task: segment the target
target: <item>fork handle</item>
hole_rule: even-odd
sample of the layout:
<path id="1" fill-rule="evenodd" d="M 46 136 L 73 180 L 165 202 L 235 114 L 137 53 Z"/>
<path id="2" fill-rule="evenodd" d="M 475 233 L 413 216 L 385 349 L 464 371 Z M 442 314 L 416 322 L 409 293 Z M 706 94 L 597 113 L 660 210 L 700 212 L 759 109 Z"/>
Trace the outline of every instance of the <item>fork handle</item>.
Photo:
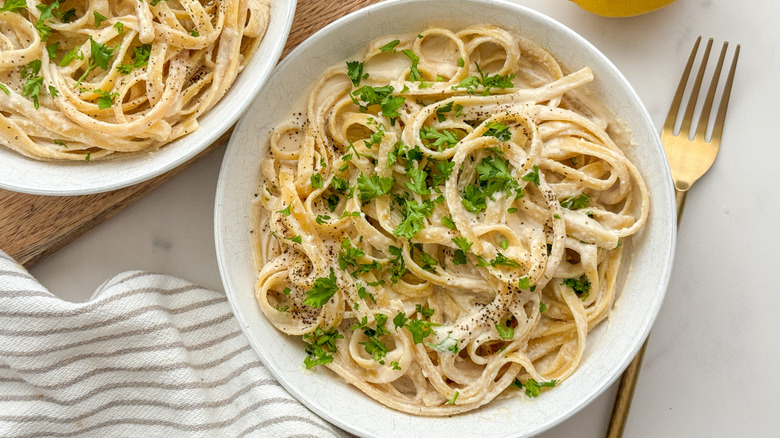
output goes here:
<path id="1" fill-rule="evenodd" d="M 610 420 L 606 438 L 622 438 L 634 392 L 638 379 L 649 337 L 647 338 L 643 344 L 637 354 L 623 373 L 620 380 Z M 685 205 L 687 195 L 687 191 L 682 191 L 675 189 L 675 193 L 677 214 L 677 226 L 679 227 Z"/>

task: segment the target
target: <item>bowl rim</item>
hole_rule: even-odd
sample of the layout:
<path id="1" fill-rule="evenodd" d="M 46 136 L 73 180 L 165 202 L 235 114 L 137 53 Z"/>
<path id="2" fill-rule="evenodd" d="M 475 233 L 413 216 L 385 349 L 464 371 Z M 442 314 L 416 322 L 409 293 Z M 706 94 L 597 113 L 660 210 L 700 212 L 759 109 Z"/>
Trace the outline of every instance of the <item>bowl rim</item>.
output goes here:
<path id="1" fill-rule="evenodd" d="M 512 10 L 528 18 L 542 22 L 556 31 L 565 34 L 566 39 L 571 40 L 587 48 L 591 55 L 597 58 L 615 76 L 623 90 L 637 108 L 643 126 L 654 132 L 652 144 L 648 144 L 665 170 L 662 186 L 653 188 L 659 198 L 666 198 L 661 210 L 673 212 L 662 218 L 664 223 L 654 224 L 661 230 L 666 230 L 663 241 L 658 244 L 663 251 L 658 257 L 665 260 L 656 278 L 658 296 L 652 303 L 652 307 L 644 309 L 642 323 L 629 345 L 612 368 L 617 371 L 603 379 L 582 397 L 562 411 L 553 419 L 524 433 L 534 435 L 556 426 L 573 415 L 601 394 L 616 381 L 641 347 L 658 315 L 671 276 L 676 240 L 676 221 L 674 197 L 671 175 L 663 148 L 647 109 L 627 79 L 613 63 L 586 39 L 556 20 L 526 6 L 507 0 L 393 0 L 372 5 L 351 13 L 325 26 L 295 48 L 278 66 L 264 88 L 268 88 L 298 57 L 316 47 L 320 38 L 368 15 L 379 14 L 385 9 L 427 3 L 488 5 Z M 215 204 L 215 237 L 219 269 L 228 300 L 240 324 L 242 330 L 271 373 L 294 397 L 320 416 L 349 432 L 363 436 L 377 436 L 373 432 L 345 422 L 322 406 L 314 405 L 281 375 L 279 370 L 260 353 L 252 327 L 245 323 L 236 290 L 232 285 L 229 262 L 224 256 L 229 249 L 224 238 L 223 228 L 230 219 L 223 216 L 227 174 L 230 168 L 230 151 L 237 148 L 239 133 L 251 123 L 251 116 L 244 116 L 239 122 L 229 143 L 220 171 Z M 393 411 L 411 418 L 433 418 L 416 416 Z M 351 386 L 340 380 L 341 385 Z M 334 378 L 335 374 L 330 373 L 329 378 Z M 373 39 L 367 37 L 365 43 Z M 451 418 L 469 414 L 465 413 Z"/>
<path id="2" fill-rule="evenodd" d="M 264 50 L 264 58 L 254 57 L 236 78 L 238 82 L 244 72 L 252 73 L 252 79 L 239 93 L 231 86 L 227 94 L 199 119 L 213 120 L 212 126 L 203 127 L 154 151 L 140 151 L 91 163 L 92 168 L 103 165 L 111 174 L 95 171 L 94 175 L 84 175 L 80 168 L 85 163 L 66 160 L 34 160 L 4 146 L 0 147 L 0 173 L 8 175 L 13 172 L 24 174 L 38 170 L 43 174 L 46 183 L 42 183 L 38 177 L 21 179 L 0 176 L 0 189 L 26 194 L 45 196 L 76 196 L 103 193 L 124 188 L 147 181 L 177 168 L 192 159 L 212 145 L 239 120 L 271 75 L 280 58 L 289 36 L 298 0 L 272 0 L 268 26 L 255 55 Z M 168 146 L 177 147 L 183 153 L 162 155 Z M 107 167 L 127 164 L 126 169 L 119 170 Z M 4 154 L 10 162 L 2 163 Z M 211 115 L 219 110 L 220 117 Z M 192 137 L 196 134 L 201 137 Z"/>

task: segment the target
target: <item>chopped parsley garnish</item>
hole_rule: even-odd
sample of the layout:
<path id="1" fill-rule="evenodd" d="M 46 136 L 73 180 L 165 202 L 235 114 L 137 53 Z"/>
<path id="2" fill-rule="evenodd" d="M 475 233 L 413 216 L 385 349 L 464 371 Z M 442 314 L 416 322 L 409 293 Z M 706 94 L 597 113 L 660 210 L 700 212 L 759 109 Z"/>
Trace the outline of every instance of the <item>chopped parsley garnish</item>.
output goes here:
<path id="1" fill-rule="evenodd" d="M 410 50 L 406 49 L 401 52 L 410 59 L 412 63 L 410 69 L 409 80 L 413 82 L 421 80 L 421 75 L 418 68 L 419 57 Z"/>
<path id="2" fill-rule="evenodd" d="M 81 83 L 94 68 L 99 67 L 104 70 L 108 70 L 108 64 L 113 55 L 113 51 L 116 50 L 116 47 L 112 48 L 97 42 L 90 36 L 89 38 L 91 46 L 91 50 L 90 61 L 87 68 L 77 82 L 76 87 Z"/>
<path id="3" fill-rule="evenodd" d="M 330 216 L 326 215 L 317 215 L 315 219 L 315 222 L 318 224 L 324 224 L 328 222 L 331 218 Z"/>
<path id="4" fill-rule="evenodd" d="M 100 26 L 102 22 L 106 20 L 108 18 L 96 11 L 93 11 L 94 20 L 96 28 Z"/>
<path id="5" fill-rule="evenodd" d="M 333 356 L 327 353 L 336 353 L 336 348 L 335 343 L 337 339 L 343 338 L 343 335 L 339 334 L 337 329 L 331 332 L 325 332 L 318 326 L 314 333 L 303 335 L 303 339 L 306 343 L 305 350 L 308 356 L 304 360 L 304 364 L 308 370 L 315 366 L 329 363 L 333 361 Z"/>
<path id="6" fill-rule="evenodd" d="M 436 109 L 436 113 L 437 119 L 439 122 L 443 122 L 447 119 L 444 115 L 445 113 L 450 112 L 453 108 L 453 102 L 451 101 L 446 104 Z"/>
<path id="7" fill-rule="evenodd" d="M 499 266 L 507 266 L 515 268 L 520 268 L 520 264 L 513 260 L 503 255 L 502 253 L 498 252 L 496 258 L 489 263 L 494 267 Z"/>
<path id="8" fill-rule="evenodd" d="M 194 29 L 193 29 L 189 31 L 189 34 L 194 37 L 199 37 L 200 35 L 198 31 Z"/>
<path id="9" fill-rule="evenodd" d="M 462 200 L 462 204 L 466 210 L 472 213 L 477 214 L 487 209 L 486 200 L 487 196 L 479 187 L 473 184 L 469 184 L 465 189 Z"/>
<path id="10" fill-rule="evenodd" d="M 49 94 L 54 98 L 55 98 L 59 95 L 59 91 L 55 87 L 50 85 L 48 88 Z"/>
<path id="11" fill-rule="evenodd" d="M 330 273 L 328 277 L 320 277 L 316 279 L 312 288 L 306 294 L 306 298 L 303 302 L 303 304 L 315 307 L 322 307 L 338 290 L 335 274 L 333 268 L 330 268 Z"/>
<path id="12" fill-rule="evenodd" d="M 403 326 L 409 331 L 413 338 L 413 343 L 418 344 L 424 342 L 424 339 L 433 333 L 433 326 L 439 325 L 428 321 L 417 319 L 411 319 Z"/>
<path id="13" fill-rule="evenodd" d="M 424 126 L 420 131 L 420 138 L 424 140 L 428 140 L 428 146 L 435 146 L 439 152 L 454 146 L 458 141 L 457 134 L 453 131 L 449 131 L 444 129 L 440 132 L 435 128 L 428 126 Z"/>
<path id="14" fill-rule="evenodd" d="M 286 238 L 289 240 L 293 242 L 298 244 L 302 244 L 302 237 L 301 235 L 297 235 L 291 238 Z"/>
<path id="15" fill-rule="evenodd" d="M 542 302 L 540 301 L 539 305 L 539 309 L 540 313 L 543 312 L 545 312 L 547 310 L 547 306 Z"/>
<path id="16" fill-rule="evenodd" d="M 391 276 L 391 283 L 395 284 L 406 272 L 405 261 L 403 257 L 403 252 L 401 248 L 392 245 L 388 247 L 388 251 L 394 258 L 390 260 L 390 264 L 387 269 Z"/>
<path id="17" fill-rule="evenodd" d="M 505 340 L 511 340 L 514 336 L 514 329 L 508 325 L 509 323 L 509 319 L 506 324 L 500 324 L 495 325 L 497 331 L 500 337 Z"/>
<path id="18" fill-rule="evenodd" d="M 575 293 L 579 298 L 584 300 L 588 297 L 591 284 L 587 276 L 588 275 L 583 275 L 578 278 L 567 278 L 563 280 L 562 284 L 567 286 L 573 289 Z"/>
<path id="19" fill-rule="evenodd" d="M 422 315 L 425 319 L 429 319 L 435 312 L 435 309 L 427 308 L 428 307 L 423 308 L 422 304 L 416 304 L 415 306 L 415 310 Z"/>
<path id="20" fill-rule="evenodd" d="M 0 83 L 0 90 L 2 90 L 6 95 L 10 95 L 10 90 L 4 84 Z"/>
<path id="21" fill-rule="evenodd" d="M 467 258 L 465 252 L 459 249 L 454 252 L 453 260 L 452 258 L 453 264 L 458 265 L 466 264 L 467 262 Z"/>
<path id="22" fill-rule="evenodd" d="M 393 177 L 381 177 L 377 175 L 367 176 L 361 173 L 357 179 L 358 196 L 362 203 L 366 203 L 377 197 L 381 196 L 388 193 L 392 190 L 395 181 Z"/>
<path id="23" fill-rule="evenodd" d="M 330 185 L 333 190 L 339 193 L 346 193 L 349 189 L 349 182 L 345 179 L 338 177 L 334 177 L 331 181 Z"/>
<path id="24" fill-rule="evenodd" d="M 114 103 L 113 99 L 119 95 L 118 93 L 111 93 L 101 90 L 97 89 L 92 91 L 100 96 L 96 101 L 99 109 L 106 109 L 111 107 Z"/>
<path id="25" fill-rule="evenodd" d="M 421 252 L 420 256 L 420 260 L 422 263 L 422 269 L 431 272 L 435 273 L 436 271 L 435 266 L 438 265 L 438 261 L 433 257 L 425 252 Z"/>
<path id="26" fill-rule="evenodd" d="M 448 216 L 444 216 L 441 220 L 442 224 L 446 226 L 446 227 L 454 230 L 457 229 L 456 225 L 453 220 L 449 217 Z"/>
<path id="27" fill-rule="evenodd" d="M 458 397 L 459 393 L 460 392 L 456 391 L 453 397 L 446 402 L 445 404 L 450 404 L 454 405 Z"/>
<path id="28" fill-rule="evenodd" d="M 400 114 L 397 110 L 403 106 L 405 101 L 405 97 L 401 96 L 395 96 L 393 97 L 389 96 L 380 102 L 381 111 L 384 116 L 390 118 L 392 123 Z"/>
<path id="29" fill-rule="evenodd" d="M 486 131 L 482 136 L 490 136 L 498 138 L 501 141 L 507 141 L 511 139 L 511 134 L 508 126 L 501 123 L 493 122 L 489 122 L 487 125 L 488 129 Z"/>
<path id="30" fill-rule="evenodd" d="M 399 327 L 403 327 L 409 319 L 406 316 L 403 312 L 399 311 L 395 316 L 393 319 L 394 328 L 397 330 Z"/>
<path id="31" fill-rule="evenodd" d="M 426 217 L 430 216 L 433 208 L 433 203 L 429 201 L 423 201 L 422 203 L 418 203 L 414 200 L 410 200 L 406 199 L 404 205 L 404 217 L 402 221 L 393 231 L 393 235 L 404 237 L 411 240 L 424 226 L 423 222 Z"/>
<path id="32" fill-rule="evenodd" d="M 151 53 L 151 44 L 145 44 L 134 48 L 134 55 L 132 64 L 120 64 L 117 68 L 118 71 L 123 74 L 128 74 L 134 69 L 146 67 Z"/>
<path id="33" fill-rule="evenodd" d="M 367 353 L 371 354 L 373 359 L 381 364 L 384 364 L 384 358 L 388 351 L 388 350 L 385 344 L 378 339 L 380 337 L 387 333 L 385 326 L 388 317 L 384 314 L 375 314 L 376 328 L 371 328 L 366 326 L 367 318 L 365 317 L 357 326 L 353 326 L 353 330 L 359 328 L 364 328 L 364 334 L 369 338 L 369 342 L 360 342 L 359 344 L 363 345 Z"/>
<path id="34" fill-rule="evenodd" d="M 59 63 L 59 67 L 64 67 L 70 64 L 75 58 L 80 60 L 84 59 L 84 55 L 81 51 L 81 46 L 75 46 L 65 54 Z"/>
<path id="35" fill-rule="evenodd" d="M 452 240 L 464 253 L 469 251 L 473 243 L 468 241 L 465 237 L 459 236 L 452 239 Z"/>
<path id="36" fill-rule="evenodd" d="M 525 386 L 525 392 L 528 397 L 535 397 L 540 396 L 541 388 L 548 387 L 554 387 L 557 381 L 554 379 L 547 382 L 536 382 L 533 378 L 529 378 L 525 383 L 516 378 L 511 385 L 519 389 L 523 389 Z"/>
<path id="37" fill-rule="evenodd" d="M 343 270 L 350 266 L 358 267 L 359 263 L 358 263 L 357 259 L 365 256 L 365 252 L 362 250 L 353 246 L 350 241 L 349 238 L 345 238 L 341 244 L 341 250 L 338 259 L 339 267 Z"/>
<path id="38" fill-rule="evenodd" d="M 46 46 L 47 53 L 50 59 L 52 59 L 56 57 L 59 49 L 60 42 L 55 42 L 57 43 L 51 44 Z"/>
<path id="39" fill-rule="evenodd" d="M 395 48 L 400 42 L 401 41 L 396 39 L 386 44 L 378 49 L 382 52 L 387 52 L 396 53 Z"/>
<path id="40" fill-rule="evenodd" d="M 120 34 L 122 34 L 124 30 L 124 24 L 121 22 L 117 22 L 112 26 L 117 29 L 117 33 Z"/>
<path id="41" fill-rule="evenodd" d="M 406 187 L 413 192 L 422 195 L 428 195 L 431 193 L 426 182 L 427 177 L 428 173 L 421 169 L 416 168 L 412 168 L 407 172 L 407 176 L 410 180 L 405 183 Z"/>
<path id="42" fill-rule="evenodd" d="M 518 281 L 518 286 L 521 290 L 522 289 L 530 290 L 531 292 L 535 291 L 536 287 L 536 285 L 531 286 L 533 285 L 530 284 L 530 280 L 528 276 L 523 276 L 525 277 L 521 277 Z"/>
<path id="43" fill-rule="evenodd" d="M 457 85 L 453 86 L 452 89 L 465 88 L 467 93 L 474 94 L 477 88 L 481 85 L 483 89 L 482 95 L 489 95 L 492 88 L 514 88 L 512 81 L 516 75 L 512 74 L 504 76 L 500 75 L 487 75 L 483 73 L 479 65 L 475 61 L 475 63 L 479 76 L 471 76 L 464 79 Z"/>
<path id="44" fill-rule="evenodd" d="M 573 210 L 580 209 L 588 206 L 591 200 L 590 196 L 585 193 L 583 193 L 577 196 L 570 196 L 560 201 L 561 206 L 568 209 Z"/>
<path id="45" fill-rule="evenodd" d="M 290 216 L 291 214 L 291 205 L 288 205 L 285 209 L 279 210 L 278 213 L 281 213 L 286 216 Z"/>
<path id="46" fill-rule="evenodd" d="M 311 185 L 314 188 L 322 188 L 324 183 L 323 179 L 321 174 L 317 173 L 311 175 L 310 179 Z"/>
<path id="47" fill-rule="evenodd" d="M 41 87 L 43 84 L 43 77 L 39 75 L 42 62 L 41 60 L 35 60 L 22 67 L 21 72 L 22 78 L 26 80 L 23 85 L 23 96 L 32 99 L 35 110 L 39 108 L 39 96 Z"/>
<path id="48" fill-rule="evenodd" d="M 25 9 L 27 6 L 26 0 L 6 0 L 4 4 L 0 9 L 0 13 L 5 12 L 17 12 L 22 9 Z"/>
<path id="49" fill-rule="evenodd" d="M 41 40 L 45 42 L 51 36 L 52 30 L 45 22 L 45 20 L 54 18 L 53 11 L 59 8 L 59 1 L 55 0 L 54 2 L 49 5 L 41 4 L 36 5 L 36 7 L 41 13 L 37 22 L 33 25 L 38 31 L 41 37 Z"/>
<path id="50" fill-rule="evenodd" d="M 519 185 L 510 172 L 508 162 L 499 156 L 492 155 L 482 159 L 476 168 L 478 175 L 478 180 L 485 195 L 492 198 L 493 194 L 500 191 L 504 191 L 508 193 L 514 189 L 519 195 L 522 193 Z"/>
<path id="51" fill-rule="evenodd" d="M 329 196 L 325 196 L 324 198 L 328 204 L 328 208 L 330 212 L 334 212 L 340 202 L 340 197 L 337 195 L 331 195 Z"/>
<path id="52" fill-rule="evenodd" d="M 363 75 L 364 64 L 358 61 L 349 61 L 345 64 L 347 64 L 347 74 L 349 78 L 356 88 L 359 84 Z"/>
<path id="53" fill-rule="evenodd" d="M 380 105 L 382 101 L 390 96 L 394 89 L 390 84 L 382 87 L 378 87 L 364 86 L 356 90 L 352 94 L 353 96 L 370 105 Z"/>
<path id="54" fill-rule="evenodd" d="M 532 170 L 522 177 L 522 180 L 526 181 L 533 182 L 534 185 L 538 187 L 540 183 L 539 174 L 539 167 L 535 164 L 532 169 Z"/>

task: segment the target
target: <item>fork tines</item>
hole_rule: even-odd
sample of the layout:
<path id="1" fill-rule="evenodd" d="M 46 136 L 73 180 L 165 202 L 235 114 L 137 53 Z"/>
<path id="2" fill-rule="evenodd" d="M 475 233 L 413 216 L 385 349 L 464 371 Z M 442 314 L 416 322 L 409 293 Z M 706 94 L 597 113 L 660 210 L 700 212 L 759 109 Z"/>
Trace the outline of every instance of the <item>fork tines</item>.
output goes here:
<path id="1" fill-rule="evenodd" d="M 727 79 L 721 95 L 720 102 L 710 138 L 705 139 L 707 127 L 710 123 L 712 108 L 718 86 L 720 75 L 728 46 L 727 40 L 722 47 L 699 119 L 694 126 L 696 130 L 694 138 L 701 139 L 708 142 L 719 142 L 721 137 L 740 48 L 738 43 L 735 48 L 732 61 Z M 709 38 L 694 82 L 679 132 L 689 135 L 701 85 L 708 62 L 713 40 Z M 664 130 L 674 130 L 682 100 L 701 41 L 702 37 L 698 36 L 687 62 L 685 70 L 681 78 L 664 126 Z"/>

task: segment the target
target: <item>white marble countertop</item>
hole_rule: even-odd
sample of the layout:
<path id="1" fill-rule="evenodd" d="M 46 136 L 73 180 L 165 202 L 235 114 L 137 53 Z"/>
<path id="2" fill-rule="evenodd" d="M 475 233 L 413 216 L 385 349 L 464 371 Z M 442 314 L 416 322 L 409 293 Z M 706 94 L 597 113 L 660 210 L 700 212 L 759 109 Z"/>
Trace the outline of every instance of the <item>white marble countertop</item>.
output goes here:
<path id="1" fill-rule="evenodd" d="M 654 327 L 626 429 L 626 437 L 778 436 L 780 416 L 776 415 L 780 391 L 780 317 L 780 289 L 772 275 L 779 259 L 774 251 L 780 246 L 780 235 L 775 228 L 780 212 L 777 191 L 780 186 L 780 147 L 771 127 L 780 125 L 780 106 L 775 102 L 780 95 L 780 31 L 776 22 L 780 15 L 780 3 L 775 0 L 730 1 L 722 0 L 680 0 L 664 9 L 635 18 L 611 19 L 593 15 L 564 0 L 517 0 L 556 19 L 583 35 L 617 65 L 640 95 L 659 131 L 696 35 L 715 37 L 715 48 L 724 40 L 743 45 L 720 154 L 712 169 L 691 190 L 679 234 L 674 270 L 664 304 Z M 123 270 L 144 269 L 173 275 L 222 291 L 215 253 L 212 216 L 216 184 L 222 153 L 219 149 L 154 192 L 35 267 L 31 272 L 55 294 L 71 301 L 85 301 L 102 281 Z M 601 437 L 605 434 L 616 386 L 612 387 L 573 417 L 540 436 L 551 437 Z"/>

